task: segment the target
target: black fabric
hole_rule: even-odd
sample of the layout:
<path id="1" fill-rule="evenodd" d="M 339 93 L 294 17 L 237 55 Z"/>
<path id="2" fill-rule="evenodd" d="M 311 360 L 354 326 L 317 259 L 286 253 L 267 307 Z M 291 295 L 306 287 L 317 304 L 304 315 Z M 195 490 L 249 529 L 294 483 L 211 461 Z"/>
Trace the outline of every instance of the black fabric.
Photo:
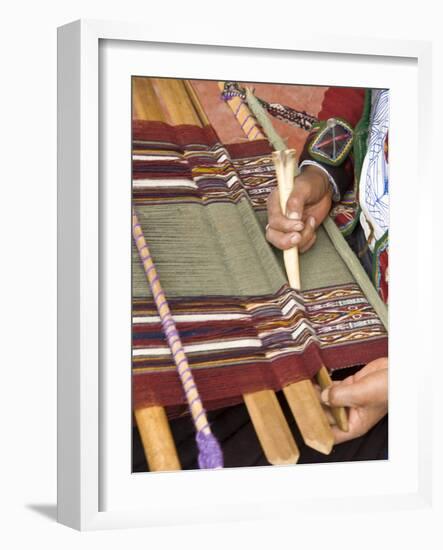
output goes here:
<path id="1" fill-rule="evenodd" d="M 372 282 L 373 260 L 373 255 L 371 251 L 368 246 L 366 237 L 363 229 L 361 225 L 358 223 L 353 231 L 346 239 L 349 245 L 359 259 L 361 263 L 367 274 Z"/>
<path id="2" fill-rule="evenodd" d="M 262 451 L 245 406 L 243 404 L 208 413 L 211 428 L 221 444 L 226 468 L 239 467 L 264 466 L 269 465 Z M 330 455 L 324 455 L 304 445 L 299 431 L 285 399 L 280 391 L 277 395 L 288 423 L 300 450 L 299 464 L 316 463 L 326 463 L 388 459 L 388 420 L 387 415 L 364 436 L 348 442 L 336 445 Z M 170 424 L 183 470 L 197 469 L 197 450 L 195 442 L 195 431 L 191 420 L 189 416 L 173 420 Z M 133 456 L 133 472 L 141 472 L 148 471 L 147 465 L 137 429 L 134 427 Z M 340 379 L 353 373 L 349 369 L 334 373 L 334 379 Z"/>

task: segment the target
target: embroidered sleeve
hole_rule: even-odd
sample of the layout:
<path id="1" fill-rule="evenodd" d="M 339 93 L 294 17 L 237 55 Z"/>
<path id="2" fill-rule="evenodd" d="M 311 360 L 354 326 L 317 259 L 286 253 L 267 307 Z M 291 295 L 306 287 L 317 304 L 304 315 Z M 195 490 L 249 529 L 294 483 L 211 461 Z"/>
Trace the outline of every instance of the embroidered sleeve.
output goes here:
<path id="1" fill-rule="evenodd" d="M 323 170 L 328 176 L 329 181 L 333 190 L 333 198 L 334 202 L 338 202 L 346 191 L 352 187 L 353 183 L 353 164 L 348 152 L 344 158 L 340 162 L 335 164 L 321 160 L 319 156 L 314 156 L 312 155 L 310 146 L 314 139 L 311 133 L 306 143 L 300 159 L 300 167 L 307 165 L 314 165 Z"/>
<path id="2" fill-rule="evenodd" d="M 301 165 L 313 164 L 322 169 L 328 174 L 328 178 L 333 190 L 333 201 L 339 201 L 341 197 L 353 184 L 353 166 L 350 154 L 353 145 L 354 133 L 353 129 L 360 118 L 363 110 L 364 100 L 364 90 L 349 88 L 330 88 L 325 95 L 319 116 L 319 122 L 314 125 L 306 142 L 300 160 Z"/>
<path id="3" fill-rule="evenodd" d="M 315 166 L 324 172 L 328 178 L 328 179 L 333 191 L 332 200 L 337 203 L 340 199 L 341 194 L 337 185 L 334 178 L 324 166 L 318 162 L 313 160 L 307 159 L 302 161 L 300 165 L 300 169 L 303 169 L 303 167 L 308 165 Z"/>

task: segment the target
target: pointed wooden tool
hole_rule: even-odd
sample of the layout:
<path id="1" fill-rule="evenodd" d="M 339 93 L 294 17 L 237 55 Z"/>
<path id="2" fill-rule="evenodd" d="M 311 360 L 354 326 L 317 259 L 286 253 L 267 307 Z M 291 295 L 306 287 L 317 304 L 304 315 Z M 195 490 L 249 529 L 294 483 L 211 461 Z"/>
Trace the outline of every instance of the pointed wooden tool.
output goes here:
<path id="1" fill-rule="evenodd" d="M 264 453 L 268 461 L 273 465 L 292 464 L 297 462 L 300 454 L 277 398 L 274 392 L 269 390 L 265 390 L 242 395 L 258 438 Z"/>
<path id="2" fill-rule="evenodd" d="M 291 286 L 299 290 L 301 289 L 300 271 L 298 257 L 298 250 L 295 246 L 292 250 L 294 255 L 290 255 L 288 250 L 288 256 L 285 260 L 285 266 L 288 274 L 288 278 Z M 289 193 L 286 198 L 285 205 L 292 189 L 295 174 L 296 164 L 295 150 L 287 150 L 283 153 L 286 155 L 286 186 Z M 331 412 L 339 428 L 344 431 L 348 431 L 348 421 L 346 411 L 344 407 L 331 407 Z M 315 377 L 322 390 L 332 385 L 332 381 L 328 371 L 323 365 Z"/>
<path id="3" fill-rule="evenodd" d="M 267 138 L 277 152 L 280 152 L 273 158 L 280 159 L 276 162 L 282 166 L 276 166 L 277 171 L 280 171 L 280 176 L 277 181 L 288 181 L 288 185 L 282 185 L 280 194 L 282 211 L 285 211 L 288 198 L 292 189 L 294 176 L 296 171 L 295 153 L 287 149 L 285 143 L 275 132 L 271 122 L 254 96 L 250 88 L 246 88 L 246 100 L 248 105 L 252 110 L 254 119 L 255 116 L 260 123 Z M 289 280 L 292 280 L 294 288 L 300 289 L 300 280 L 298 262 L 298 253 L 297 248 L 294 248 L 284 254 L 286 268 Z M 338 426 L 346 432 L 348 428 L 346 413 L 343 408 L 333 408 L 332 411 Z M 327 369 L 323 367 L 316 378 L 323 389 L 332 383 Z M 285 169 L 283 171 L 283 164 L 286 159 L 290 160 Z M 284 171 L 290 171 L 285 177 Z M 285 153 L 279 153 L 285 151 Z"/>
<path id="4" fill-rule="evenodd" d="M 325 454 L 330 454 L 335 440 L 333 434 L 312 383 L 309 379 L 286 386 L 283 391 L 305 442 L 309 446 Z M 296 167 L 295 150 L 290 149 L 282 151 L 276 151 L 272 153 L 276 170 L 281 210 L 285 212 L 288 199 L 292 190 Z M 298 252 L 297 246 L 284 251 L 284 261 L 289 284 L 293 288 L 300 290 L 301 286 Z M 322 368 L 327 372 L 324 366 Z"/>
<path id="5" fill-rule="evenodd" d="M 346 432 L 349 431 L 349 426 L 348 419 L 345 407 L 331 407 L 331 412 L 335 421 L 337 425 L 341 430 Z M 316 376 L 317 381 L 321 389 L 322 390 L 332 385 L 332 380 L 328 371 L 323 365 Z"/>

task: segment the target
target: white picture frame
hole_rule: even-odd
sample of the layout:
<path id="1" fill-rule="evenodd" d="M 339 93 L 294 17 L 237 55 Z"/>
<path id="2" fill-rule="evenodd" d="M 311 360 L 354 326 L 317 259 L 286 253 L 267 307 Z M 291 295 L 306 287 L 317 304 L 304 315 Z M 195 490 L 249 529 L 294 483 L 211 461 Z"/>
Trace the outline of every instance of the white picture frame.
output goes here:
<path id="1" fill-rule="evenodd" d="M 425 273 L 420 266 L 427 265 L 433 250 L 427 245 L 418 247 L 419 231 L 405 242 L 400 237 L 408 223 L 395 205 L 399 194 L 393 193 L 392 278 L 395 282 L 391 295 L 390 357 L 405 368 L 391 370 L 390 436 L 393 458 L 383 463 L 240 469 L 216 472 L 186 472 L 132 475 L 128 466 L 130 415 L 130 372 L 117 368 L 130 358 L 125 354 L 130 343 L 130 319 L 127 314 L 128 269 L 122 259 L 128 252 L 125 237 L 130 221 L 129 206 L 130 173 L 124 159 L 130 147 L 126 76 L 140 73 L 140 63 L 146 64 L 147 75 L 198 78 L 226 78 L 228 67 L 234 79 L 255 81 L 259 59 L 272 59 L 272 67 L 261 80 L 318 84 L 310 66 L 318 62 L 323 68 L 322 83 L 381 86 L 392 79 L 393 128 L 399 132 L 390 141 L 393 177 L 404 182 L 401 207 L 417 213 L 417 228 L 427 215 L 423 199 L 412 195 L 415 174 L 422 182 L 429 178 L 429 142 L 431 59 L 431 44 L 422 42 L 312 36 L 299 31 L 296 38 L 273 38 L 189 44 L 187 34 L 168 36 L 142 25 L 99 21 L 78 21 L 60 28 L 58 36 L 58 131 L 58 268 L 59 290 L 58 325 L 58 522 L 82 530 L 273 518 L 290 519 L 293 514 L 325 514 L 333 507 L 342 514 L 359 506 L 362 511 L 395 511 L 406 509 L 432 511 L 431 429 L 428 420 L 432 413 L 426 387 L 432 375 L 432 351 L 420 351 L 425 368 L 419 384 L 410 376 L 420 349 L 414 341 L 407 350 L 400 344 L 405 324 L 398 312 L 402 294 L 407 292 L 412 319 L 410 326 L 418 342 L 425 331 L 419 320 L 432 293 L 432 283 L 423 288 Z M 420 139 L 407 158 L 408 164 L 397 162 L 406 150 L 405 138 L 401 135 L 400 106 L 405 99 L 411 99 L 409 126 Z M 285 75 L 285 66 L 296 56 L 304 76 L 296 81 Z M 345 75 L 336 66 L 361 65 L 369 76 L 363 83 L 358 71 Z M 128 189 L 115 192 L 111 182 L 127 177 Z M 414 255 L 413 265 L 402 279 L 397 275 L 406 267 L 411 249 Z M 244 491 L 230 503 L 229 491 L 235 487 Z M 411 429 L 407 437 L 397 429 L 404 420 Z M 402 98 L 397 92 L 409 81 L 410 86 Z M 215 69 L 210 66 L 214 55 L 220 63 Z M 185 60 L 195 55 L 200 65 Z M 107 165 L 109 157 L 121 164 Z M 111 240 L 116 253 L 108 254 Z M 112 339 L 112 355 L 106 347 Z M 291 482 L 298 490 L 288 492 Z M 179 496 L 186 494 L 186 506 Z M 118 297 L 110 304 L 110 295 Z"/>

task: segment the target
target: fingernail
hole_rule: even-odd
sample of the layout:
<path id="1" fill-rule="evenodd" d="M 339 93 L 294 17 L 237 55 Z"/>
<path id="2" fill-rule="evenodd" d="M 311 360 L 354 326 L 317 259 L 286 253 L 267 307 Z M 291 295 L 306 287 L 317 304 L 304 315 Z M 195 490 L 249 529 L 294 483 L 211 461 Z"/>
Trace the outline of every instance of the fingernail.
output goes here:
<path id="1" fill-rule="evenodd" d="M 293 228 L 296 231 L 302 231 L 304 228 L 304 224 L 301 222 L 297 223 L 296 223 Z"/>
<path id="2" fill-rule="evenodd" d="M 316 224 L 315 219 L 314 217 L 310 217 L 308 222 L 312 228 L 315 228 Z"/>
<path id="3" fill-rule="evenodd" d="M 321 396 L 321 401 L 327 405 L 329 405 L 329 388 L 326 388 L 326 389 L 322 391 Z"/>
<path id="4" fill-rule="evenodd" d="M 292 244 L 296 244 L 300 241 L 301 237 L 297 232 L 296 234 L 292 235 L 290 241 Z"/>
<path id="5" fill-rule="evenodd" d="M 287 217 L 292 220 L 300 220 L 301 218 L 300 214 L 297 212 L 287 212 Z"/>

